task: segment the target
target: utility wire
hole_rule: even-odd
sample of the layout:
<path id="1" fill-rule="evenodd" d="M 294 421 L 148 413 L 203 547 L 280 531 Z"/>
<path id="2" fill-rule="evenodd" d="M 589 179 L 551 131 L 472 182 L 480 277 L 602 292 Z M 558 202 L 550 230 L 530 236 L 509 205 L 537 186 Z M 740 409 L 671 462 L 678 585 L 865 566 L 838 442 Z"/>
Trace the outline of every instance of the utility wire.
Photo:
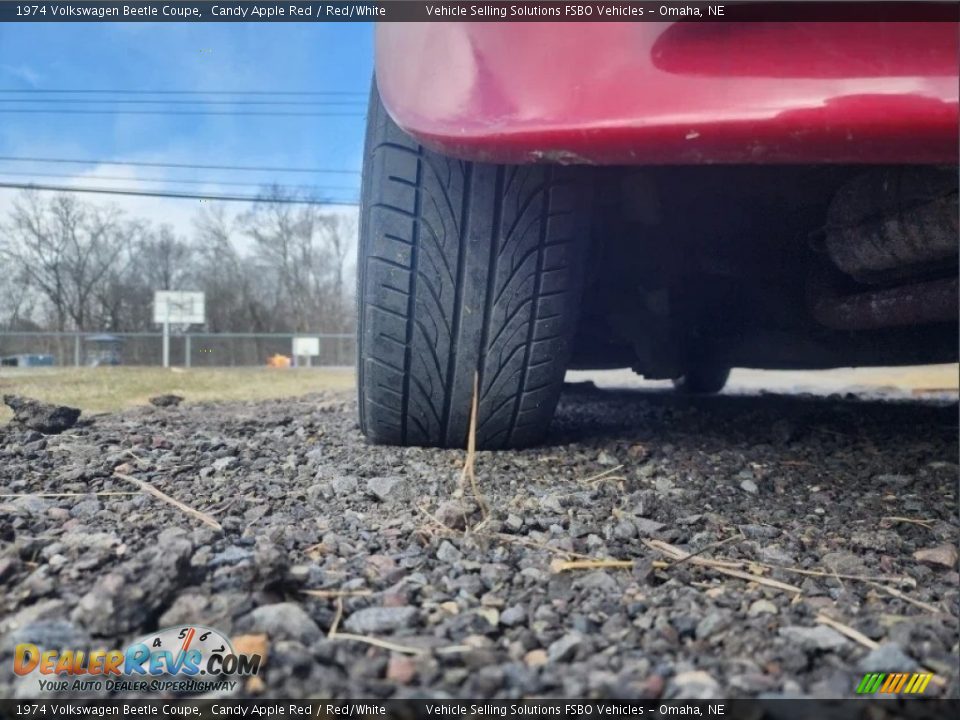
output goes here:
<path id="1" fill-rule="evenodd" d="M 355 113 L 313 112 L 298 113 L 294 112 L 247 112 L 243 113 L 214 111 L 172 111 L 150 110 L 78 110 L 68 109 L 64 110 L 50 109 L 0 109 L 0 114 L 53 114 L 76 115 L 149 115 L 172 116 L 221 116 L 244 117 L 351 117 L 356 118 L 363 117 L 365 113 L 359 112 Z"/>
<path id="2" fill-rule="evenodd" d="M 246 95 L 269 96 L 358 96 L 366 99 L 369 93 L 358 91 L 274 91 L 242 90 L 234 91 L 220 90 L 214 91 L 192 90 L 134 90 L 130 89 L 108 90 L 73 89 L 39 89 L 35 88 L 19 89 L 9 88 L 7 89 L 0 89 L 0 93 L 37 94 L 104 94 L 127 95 Z"/>
<path id="3" fill-rule="evenodd" d="M 212 179 L 204 180 L 184 180 L 161 178 L 153 178 L 101 175 L 84 177 L 55 173 L 31 172 L 8 172 L 0 170 L 0 177 L 36 177 L 90 181 L 115 181 L 157 183 L 163 183 L 177 185 L 212 185 L 263 188 L 268 187 L 294 188 L 300 190 L 316 190 L 331 191 L 336 190 L 357 191 L 357 186 L 324 186 L 301 184 L 289 184 L 266 181 L 259 183 L 248 183 Z"/>
<path id="4" fill-rule="evenodd" d="M 102 189 L 19 183 L 6 183 L 0 182 L 0 189 L 10 189 L 99 194 L 177 199 L 207 200 L 229 202 L 273 202 L 284 204 L 331 205 L 354 206 L 360 205 L 354 200 L 285 198 L 271 198 L 252 196 L 201 194 L 156 192 L 124 189 Z"/>
<path id="5" fill-rule="evenodd" d="M 9 156 L 0 156 L 0 161 L 17 162 L 28 162 L 58 164 L 111 165 L 138 167 L 177 168 L 200 170 L 219 170 L 304 173 L 358 175 L 361 171 L 355 170 L 295 167 L 247 166 L 213 165 L 126 161 L 116 161 L 100 159 L 48 158 Z"/>
<path id="6" fill-rule="evenodd" d="M 60 103 L 69 105 L 86 104 L 145 105 L 191 105 L 246 106 L 252 105 L 261 106 L 332 106 L 363 107 L 366 102 L 359 100 L 212 100 L 150 99 L 140 100 L 118 99 L 83 99 L 61 98 L 38 99 L 34 98 L 12 98 L 0 97 L 0 103 L 28 103 L 41 104 Z"/>

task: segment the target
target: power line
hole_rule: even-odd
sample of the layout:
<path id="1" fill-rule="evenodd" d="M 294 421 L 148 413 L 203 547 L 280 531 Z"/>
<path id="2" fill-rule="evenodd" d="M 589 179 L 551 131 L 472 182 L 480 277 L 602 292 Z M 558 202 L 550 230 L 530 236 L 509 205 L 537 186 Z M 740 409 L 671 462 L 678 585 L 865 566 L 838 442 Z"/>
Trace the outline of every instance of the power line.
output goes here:
<path id="1" fill-rule="evenodd" d="M 229 202 L 273 202 L 285 204 L 331 205 L 354 206 L 360 205 L 354 200 L 285 198 L 269 198 L 253 196 L 176 193 L 172 193 L 123 189 L 103 189 L 30 184 L 24 183 L 0 183 L 0 188 L 10 189 L 81 193 L 178 199 L 207 200 Z"/>
<path id="2" fill-rule="evenodd" d="M 55 158 L 21 157 L 15 156 L 0 156 L 0 161 L 60 164 L 111 165 L 139 167 L 174 168 L 201 170 L 220 170 L 307 173 L 357 175 L 361 173 L 357 170 L 295 167 L 247 166 L 213 165 L 127 161 L 117 161 L 98 159 Z"/>
<path id="3" fill-rule="evenodd" d="M 325 191 L 338 190 L 357 191 L 357 186 L 333 186 L 298 184 L 289 184 L 273 182 L 247 183 L 212 179 L 204 180 L 184 180 L 161 178 L 146 178 L 138 177 L 101 175 L 78 178 L 77 176 L 57 173 L 29 172 L 12 172 L 0 171 L 0 176 L 7 177 L 37 177 L 91 181 L 123 181 L 128 182 L 135 181 L 139 183 L 161 183 L 177 185 L 213 185 L 261 188 L 275 186 L 283 188 L 294 188 L 302 190 L 321 190 Z"/>
<path id="4" fill-rule="evenodd" d="M 287 112 L 247 112 L 243 113 L 212 111 L 172 111 L 150 110 L 80 110 L 68 109 L 64 110 L 50 109 L 0 109 L 0 114 L 53 114 L 76 115 L 149 115 L 172 116 L 221 116 L 244 117 L 351 117 L 355 118 L 364 117 L 364 113 L 345 113 L 307 112 L 303 113 Z"/>
<path id="5" fill-rule="evenodd" d="M 220 90 L 215 91 L 193 90 L 153 90 L 131 89 L 105 90 L 79 89 L 42 89 L 32 88 L 22 89 L 9 88 L 0 89 L 0 93 L 37 94 L 103 94 L 126 95 L 243 95 L 270 96 L 351 96 L 368 97 L 368 93 L 359 91 L 282 91 L 240 90 L 236 91 Z"/>
<path id="6" fill-rule="evenodd" d="M 83 99 L 61 98 L 38 99 L 32 98 L 10 98 L 0 97 L 0 103 L 28 103 L 41 104 L 60 103 L 69 105 L 98 103 L 103 104 L 130 105 L 201 105 L 234 106 L 318 106 L 322 107 L 331 106 L 363 107 L 366 102 L 359 100 L 204 100 L 200 99 L 196 100 L 166 99 L 162 100 L 150 99 L 141 100 L 117 99 Z"/>

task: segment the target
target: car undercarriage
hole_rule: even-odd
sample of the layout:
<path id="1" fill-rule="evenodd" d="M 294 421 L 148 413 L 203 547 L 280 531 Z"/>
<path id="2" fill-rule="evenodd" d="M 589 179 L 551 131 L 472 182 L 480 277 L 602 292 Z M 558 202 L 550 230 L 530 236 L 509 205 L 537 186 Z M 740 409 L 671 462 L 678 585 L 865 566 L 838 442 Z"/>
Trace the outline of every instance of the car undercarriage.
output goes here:
<path id="1" fill-rule="evenodd" d="M 582 169 L 594 173 L 597 201 L 583 307 L 574 343 L 572 366 L 580 368 L 631 367 L 648 378 L 675 378 L 696 367 L 820 368 L 860 365 L 892 365 L 954 361 L 957 356 L 957 168 L 862 166 L 727 166 Z"/>

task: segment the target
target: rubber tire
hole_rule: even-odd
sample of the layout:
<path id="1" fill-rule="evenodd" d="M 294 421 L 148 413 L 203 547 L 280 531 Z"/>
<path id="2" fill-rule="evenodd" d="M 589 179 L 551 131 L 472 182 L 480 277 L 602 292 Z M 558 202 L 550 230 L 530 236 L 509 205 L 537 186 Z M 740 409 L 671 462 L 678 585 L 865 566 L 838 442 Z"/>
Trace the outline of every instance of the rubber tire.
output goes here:
<path id="1" fill-rule="evenodd" d="M 475 373 L 479 384 L 476 447 L 490 449 L 529 446 L 543 439 L 557 403 L 570 354 L 582 286 L 592 190 L 587 169 L 544 165 L 502 166 L 461 161 L 425 149 L 393 123 L 374 89 L 369 108 L 361 195 L 358 264 L 358 386 L 361 431 L 374 443 L 464 448 L 467 439 Z"/>
<path id="2" fill-rule="evenodd" d="M 674 388 L 679 392 L 692 395 L 718 394 L 724 388 L 731 372 L 730 368 L 719 366 L 704 365 L 695 367 L 682 376 L 673 380 Z"/>

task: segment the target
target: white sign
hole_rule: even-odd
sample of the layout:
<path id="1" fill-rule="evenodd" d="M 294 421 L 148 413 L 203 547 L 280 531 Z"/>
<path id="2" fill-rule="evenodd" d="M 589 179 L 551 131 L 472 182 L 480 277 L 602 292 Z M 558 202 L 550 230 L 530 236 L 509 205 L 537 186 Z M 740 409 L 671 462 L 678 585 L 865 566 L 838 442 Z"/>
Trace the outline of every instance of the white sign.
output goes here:
<path id="1" fill-rule="evenodd" d="M 154 298 L 154 322 L 161 324 L 203 324 L 205 320 L 205 297 L 204 292 L 156 291 Z"/>
<path id="2" fill-rule="evenodd" d="M 316 337 L 295 337 L 293 340 L 293 354 L 297 357 L 308 357 L 320 355 L 320 340 Z"/>

